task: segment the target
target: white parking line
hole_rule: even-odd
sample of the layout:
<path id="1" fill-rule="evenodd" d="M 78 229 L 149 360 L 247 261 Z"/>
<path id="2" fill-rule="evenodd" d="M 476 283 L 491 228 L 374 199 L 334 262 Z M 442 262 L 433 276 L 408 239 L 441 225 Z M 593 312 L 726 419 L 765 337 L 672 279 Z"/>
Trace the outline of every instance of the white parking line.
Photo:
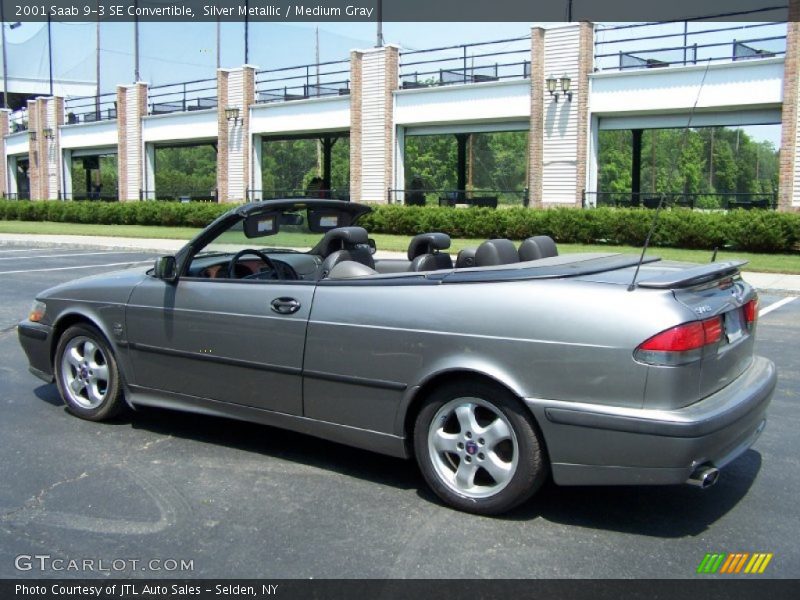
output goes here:
<path id="1" fill-rule="evenodd" d="M 97 255 L 120 254 L 141 254 L 142 251 L 130 250 L 128 251 L 113 251 L 91 252 L 68 254 L 60 254 L 40 255 L 28 256 L 0 257 L 0 261 L 5 260 L 21 260 L 26 259 L 49 258 L 74 257 L 81 256 Z"/>
<path id="2" fill-rule="evenodd" d="M 788 297 L 778 301 L 764 308 L 759 311 L 759 317 L 762 317 L 771 312 L 797 299 L 797 296 Z"/>
<path id="3" fill-rule="evenodd" d="M 54 248 L 24 248 L 22 249 L 10 249 L 0 250 L 0 253 L 5 253 L 26 252 L 50 251 L 57 250 Z"/>
<path id="4" fill-rule="evenodd" d="M 29 269 L 9 271 L 0 271 L 0 275 L 24 273 L 45 272 L 77 269 L 96 268 L 100 268 L 127 265 L 134 265 L 154 262 L 151 260 L 145 260 L 143 261 L 132 261 L 94 265 L 87 265 L 64 267 L 37 269 Z"/>

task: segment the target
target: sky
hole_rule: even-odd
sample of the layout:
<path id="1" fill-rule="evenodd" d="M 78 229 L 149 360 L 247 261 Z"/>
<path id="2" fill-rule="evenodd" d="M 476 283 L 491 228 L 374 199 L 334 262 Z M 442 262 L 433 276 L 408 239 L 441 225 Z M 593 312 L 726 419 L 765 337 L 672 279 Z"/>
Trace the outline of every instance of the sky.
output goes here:
<path id="1" fill-rule="evenodd" d="M 377 27 L 375 23 L 277 23 L 255 22 L 249 26 L 249 63 L 263 69 L 307 64 L 315 62 L 315 28 L 319 29 L 320 61 L 347 59 L 351 50 L 375 47 Z M 141 79 L 153 85 L 215 77 L 216 59 L 216 23 L 139 23 Z M 552 26 L 556 24 L 520 23 L 387 23 L 383 24 L 384 40 L 408 50 L 527 36 L 534 25 Z M 96 24 L 92 23 L 52 23 L 54 78 L 94 81 Z M 134 23 L 102 23 L 101 28 L 101 93 L 113 92 L 118 84 L 131 83 L 134 78 Z M 6 26 L 9 75 L 48 78 L 47 30 L 45 24 L 27 22 L 12 30 Z M 236 67 L 244 63 L 244 23 L 221 23 L 221 61 L 223 67 Z M 780 127 L 776 125 L 743 127 L 752 138 L 771 141 L 777 149 L 780 144 Z"/>

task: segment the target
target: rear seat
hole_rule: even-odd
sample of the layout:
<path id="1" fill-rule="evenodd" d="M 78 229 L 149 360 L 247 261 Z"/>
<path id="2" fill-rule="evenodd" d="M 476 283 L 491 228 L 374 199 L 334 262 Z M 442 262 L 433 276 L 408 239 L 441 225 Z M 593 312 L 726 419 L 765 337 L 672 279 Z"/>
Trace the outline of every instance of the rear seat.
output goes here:
<path id="1" fill-rule="evenodd" d="M 482 243 L 477 249 L 475 256 L 475 267 L 500 265 L 519 262 L 520 258 L 517 250 L 513 243 L 507 239 L 492 239 Z"/>
<path id="2" fill-rule="evenodd" d="M 558 256 L 558 252 L 555 242 L 550 236 L 542 235 L 528 238 L 521 243 L 519 249 L 519 259 L 522 261 L 527 261 Z"/>
<path id="3" fill-rule="evenodd" d="M 456 269 L 475 267 L 509 264 L 522 261 L 529 261 L 558 256 L 557 245 L 550 236 L 542 235 L 529 237 L 521 243 L 518 250 L 514 246 L 513 242 L 507 239 L 494 239 L 484 242 L 478 247 L 466 248 L 459 251 L 455 265 Z"/>

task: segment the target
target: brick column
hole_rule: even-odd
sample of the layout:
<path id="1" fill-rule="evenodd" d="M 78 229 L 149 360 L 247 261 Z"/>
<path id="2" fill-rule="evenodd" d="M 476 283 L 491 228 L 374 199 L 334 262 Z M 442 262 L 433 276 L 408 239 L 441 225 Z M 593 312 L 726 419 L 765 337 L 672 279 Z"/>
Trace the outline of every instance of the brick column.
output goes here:
<path id="1" fill-rule="evenodd" d="M 399 50 L 397 46 L 389 45 L 384 47 L 351 53 L 351 118 L 350 143 L 351 153 L 350 176 L 351 181 L 350 190 L 352 200 L 387 203 L 387 189 L 393 186 L 394 142 L 393 93 L 398 88 Z"/>
<path id="2" fill-rule="evenodd" d="M 64 123 L 64 107 L 63 98 L 57 97 L 39 98 L 27 101 L 29 118 L 29 143 L 31 199 L 36 200 L 56 199 L 61 197 L 62 186 L 61 173 L 60 146 L 59 140 L 60 134 L 59 127 Z M 46 131 L 50 137 L 45 136 Z"/>
<path id="3" fill-rule="evenodd" d="M 579 33 L 578 68 L 577 88 L 574 94 L 574 100 L 577 105 L 577 116 L 576 191 L 575 203 L 578 208 L 582 206 L 583 196 L 587 183 L 587 157 L 589 141 L 589 75 L 593 72 L 594 50 L 594 27 L 592 23 L 581 21 Z"/>
<path id="4" fill-rule="evenodd" d="M 29 170 L 28 170 L 30 189 L 30 200 L 37 200 L 46 197 L 46 190 L 42 189 L 41 165 L 43 153 L 42 142 L 43 138 L 42 131 L 41 118 L 38 100 L 27 100 L 28 124 L 29 146 Z"/>
<path id="5" fill-rule="evenodd" d="M 219 202 L 239 202 L 248 200 L 248 192 L 251 162 L 252 158 L 249 107 L 255 100 L 255 66 L 245 65 L 235 69 L 220 69 L 217 75 L 218 97 L 218 122 L 217 185 Z M 225 113 L 228 108 L 238 109 L 239 113 L 237 121 L 228 121 Z"/>
<path id="6" fill-rule="evenodd" d="M 545 29 L 535 26 L 531 31 L 530 83 L 531 109 L 528 156 L 528 182 L 530 206 L 540 208 L 542 204 L 542 186 L 544 115 L 545 80 L 544 61 L 544 51 Z"/>
<path id="7" fill-rule="evenodd" d="M 141 198 L 144 185 L 144 148 L 142 134 L 142 119 L 147 113 L 147 100 L 148 88 L 146 83 L 139 82 L 132 85 L 117 87 L 118 166 L 118 192 L 120 201 L 137 200 Z"/>
<path id="8" fill-rule="evenodd" d="M 350 198 L 354 201 L 361 201 L 362 163 L 362 153 L 361 142 L 363 133 L 361 108 L 362 98 L 362 74 L 363 52 L 359 51 L 352 51 L 350 55 L 350 137 Z"/>
<path id="9" fill-rule="evenodd" d="M 778 208 L 783 211 L 800 210 L 800 166 L 797 162 L 797 145 L 800 141 L 797 136 L 800 131 L 800 113 L 798 106 L 800 99 L 798 76 L 798 65 L 800 58 L 800 0 L 790 0 L 787 27 L 786 52 L 784 66 L 782 114 L 781 131 L 781 143 L 779 161 L 779 189 Z"/>
<path id="10" fill-rule="evenodd" d="M 9 191 L 8 186 L 8 158 L 6 152 L 6 145 L 5 138 L 9 133 L 9 116 L 11 111 L 7 109 L 0 109 L 0 197 L 6 198 Z"/>
<path id="11" fill-rule="evenodd" d="M 552 76 L 559 80 L 564 74 L 570 78 L 572 97 L 570 102 L 557 84 L 558 100 L 544 89 L 542 161 L 542 206 L 581 206 L 582 191 L 586 187 L 588 132 L 588 98 L 589 74 L 592 70 L 593 25 L 585 22 L 571 24 L 546 30 L 544 44 L 544 67 L 545 79 Z M 539 85 L 545 86 L 544 79 Z"/>

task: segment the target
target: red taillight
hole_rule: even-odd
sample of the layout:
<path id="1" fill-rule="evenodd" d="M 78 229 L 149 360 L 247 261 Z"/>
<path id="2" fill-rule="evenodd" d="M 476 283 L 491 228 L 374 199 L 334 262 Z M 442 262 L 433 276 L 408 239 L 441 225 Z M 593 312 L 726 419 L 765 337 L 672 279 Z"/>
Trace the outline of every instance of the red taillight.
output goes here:
<path id="1" fill-rule="evenodd" d="M 664 352 L 679 352 L 686 351 L 702 347 L 705 342 L 704 325 L 700 322 L 693 322 L 678 326 L 660 333 L 640 345 L 639 349 L 644 350 Z"/>
<path id="2" fill-rule="evenodd" d="M 705 336 L 705 345 L 715 344 L 721 340 L 723 332 L 723 322 L 721 317 L 714 317 L 716 318 L 709 319 L 702 322 Z"/>
<path id="3" fill-rule="evenodd" d="M 758 315 L 758 298 L 754 298 L 748 302 L 743 306 L 744 314 L 746 323 L 751 326 L 756 322 Z"/>
<path id="4" fill-rule="evenodd" d="M 723 324 L 722 317 L 717 316 L 703 321 L 695 321 L 683 324 L 660 333 L 647 340 L 636 349 L 635 358 L 645 363 L 661 365 L 674 365 L 687 363 L 702 358 L 702 348 L 718 343 L 721 339 L 723 332 Z"/>

